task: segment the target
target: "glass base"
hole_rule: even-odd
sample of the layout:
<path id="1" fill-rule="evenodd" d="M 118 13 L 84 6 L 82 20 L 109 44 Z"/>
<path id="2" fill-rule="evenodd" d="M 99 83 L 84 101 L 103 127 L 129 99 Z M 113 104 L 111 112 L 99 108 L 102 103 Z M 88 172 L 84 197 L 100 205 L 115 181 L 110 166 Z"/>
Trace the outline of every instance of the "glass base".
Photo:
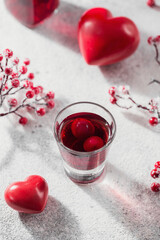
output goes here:
<path id="1" fill-rule="evenodd" d="M 78 170 L 69 166 L 69 165 L 64 162 L 64 169 L 66 174 L 73 182 L 81 184 L 86 184 L 91 183 L 99 179 L 99 178 L 103 172 L 105 166 L 105 162 L 103 163 L 99 166 L 98 167 L 91 170 Z"/>

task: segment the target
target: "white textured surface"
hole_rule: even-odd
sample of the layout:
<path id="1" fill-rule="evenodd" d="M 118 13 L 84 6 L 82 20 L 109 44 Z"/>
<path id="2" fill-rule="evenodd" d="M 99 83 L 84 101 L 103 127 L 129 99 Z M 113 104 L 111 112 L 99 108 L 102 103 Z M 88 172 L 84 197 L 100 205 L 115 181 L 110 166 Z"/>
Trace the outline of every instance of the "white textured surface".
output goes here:
<path id="1" fill-rule="evenodd" d="M 160 196 L 150 191 L 150 185 L 153 181 L 150 177 L 150 172 L 155 162 L 159 160 L 160 152 L 160 135 L 148 127 L 147 118 L 144 114 L 137 111 L 123 112 L 108 103 L 107 94 L 108 86 L 116 84 L 129 84 L 140 101 L 160 92 L 156 87 L 146 87 L 152 76 L 158 78 L 160 72 L 154 60 L 154 51 L 146 44 L 147 36 L 159 34 L 160 12 L 147 7 L 144 0 L 137 1 L 133 0 L 99 0 L 86 1 L 68 0 L 62 1 L 58 14 L 52 16 L 36 29 L 32 30 L 26 28 L 15 20 L 6 10 L 1 0 L 0 7 L 0 49 L 2 50 L 8 47 L 14 50 L 15 54 L 21 58 L 29 57 L 32 61 L 31 67 L 33 71 L 37 73 L 37 80 L 48 90 L 52 89 L 56 92 L 57 106 L 52 115 L 40 120 L 39 124 L 33 122 L 30 126 L 23 128 L 7 118 L 0 118 L 0 134 L 1 138 L 0 149 L 0 239 L 5 240 L 57 240 L 98 240 L 160 240 Z M 54 116 L 64 105 L 80 100 L 94 101 L 110 109 L 117 121 L 117 136 L 110 150 L 105 176 L 99 182 L 86 186 L 79 186 L 70 181 L 63 172 L 62 161 L 51 130 Z M 96 6 L 106 7 L 116 16 L 123 15 L 131 18 L 138 26 L 141 36 L 140 46 L 134 55 L 120 63 L 106 67 L 88 66 L 80 55 L 76 39 L 76 27 L 78 19 L 84 10 Z M 49 198 L 47 206 L 43 213 L 36 215 L 29 215 L 19 214 L 8 207 L 5 202 L 3 196 L 5 188 L 12 182 L 24 179 L 31 174 L 39 174 L 46 178 L 49 185 Z"/>

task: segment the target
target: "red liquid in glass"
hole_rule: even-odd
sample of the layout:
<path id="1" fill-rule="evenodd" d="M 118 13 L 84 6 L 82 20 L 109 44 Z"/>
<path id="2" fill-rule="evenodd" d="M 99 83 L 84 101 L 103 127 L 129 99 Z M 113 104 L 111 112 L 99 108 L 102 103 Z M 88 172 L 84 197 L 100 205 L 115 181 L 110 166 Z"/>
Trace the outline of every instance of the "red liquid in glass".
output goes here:
<path id="1" fill-rule="evenodd" d="M 90 113 L 85 113 L 81 112 L 79 113 L 73 114 L 64 119 L 58 129 L 60 141 L 68 148 L 72 150 L 81 152 L 86 153 L 83 146 L 86 139 L 79 139 L 77 138 L 73 135 L 71 127 L 74 120 L 78 118 L 81 118 L 89 120 L 93 125 L 95 129 L 94 136 L 98 136 L 99 137 L 103 140 L 105 146 L 107 142 L 109 137 L 110 131 L 109 124 L 100 116 L 96 114 Z M 88 152 L 88 155 L 82 156 L 83 155 L 77 153 L 75 155 L 70 152 L 66 150 L 61 149 L 61 153 L 64 159 L 70 166 L 80 170 L 90 170 L 97 167 L 104 162 L 106 155 L 106 148 L 105 148 L 101 151 L 99 151 L 95 153 L 91 154 L 91 152 Z"/>
<path id="2" fill-rule="evenodd" d="M 9 11 L 21 22 L 28 27 L 32 28 L 49 16 L 58 6 L 59 2 L 59 0 L 5 0 L 5 3 Z"/>

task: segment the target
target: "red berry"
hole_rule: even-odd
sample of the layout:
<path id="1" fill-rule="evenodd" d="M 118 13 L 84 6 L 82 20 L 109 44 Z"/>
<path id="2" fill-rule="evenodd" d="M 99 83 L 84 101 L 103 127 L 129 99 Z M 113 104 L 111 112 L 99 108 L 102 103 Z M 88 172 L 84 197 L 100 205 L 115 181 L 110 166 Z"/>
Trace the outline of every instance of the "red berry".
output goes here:
<path id="1" fill-rule="evenodd" d="M 116 91 L 115 87 L 110 87 L 109 91 L 108 92 L 112 97 L 115 93 L 115 89 Z"/>
<path id="2" fill-rule="evenodd" d="M 15 88 L 19 87 L 20 83 L 21 82 L 17 79 L 13 79 L 11 82 L 12 86 Z"/>
<path id="3" fill-rule="evenodd" d="M 160 161 L 157 161 L 154 166 L 156 168 L 160 168 Z"/>
<path id="4" fill-rule="evenodd" d="M 22 74 L 26 74 L 27 70 L 27 67 L 25 66 L 21 66 L 19 70 L 21 73 Z"/>
<path id="5" fill-rule="evenodd" d="M 26 125 L 28 121 L 29 120 L 25 117 L 21 117 L 19 120 L 19 123 L 23 125 Z"/>
<path id="6" fill-rule="evenodd" d="M 39 88 L 40 87 L 35 87 L 33 88 L 35 95 L 38 95 L 40 93 Z"/>
<path id="7" fill-rule="evenodd" d="M 151 45 L 153 40 L 153 37 L 151 35 L 147 40 L 148 44 Z"/>
<path id="8" fill-rule="evenodd" d="M 110 101 L 112 104 L 116 104 L 117 100 L 115 97 L 111 97 L 110 100 Z"/>
<path id="9" fill-rule="evenodd" d="M 149 120 L 150 125 L 152 126 L 156 126 L 158 123 L 158 118 L 154 117 L 151 117 Z"/>
<path id="10" fill-rule="evenodd" d="M 40 116 L 44 116 L 46 112 L 44 108 L 41 108 L 37 110 L 37 114 Z"/>
<path id="11" fill-rule="evenodd" d="M 152 182 L 151 189 L 153 192 L 159 192 L 160 186 L 160 184 L 155 182 L 153 184 Z"/>
<path id="12" fill-rule="evenodd" d="M 9 105 L 12 107 L 16 107 L 18 102 L 17 103 L 17 99 L 13 98 L 12 98 L 8 100 Z"/>
<path id="13" fill-rule="evenodd" d="M 19 58 L 16 57 L 12 60 L 13 64 L 17 65 L 19 62 Z"/>
<path id="14" fill-rule="evenodd" d="M 28 76 L 29 79 L 32 80 L 34 79 L 34 74 L 33 73 L 29 73 Z"/>
<path id="15" fill-rule="evenodd" d="M 53 100 L 49 100 L 46 105 L 48 105 L 46 106 L 50 109 L 53 109 L 55 105 L 54 101 Z"/>
<path id="16" fill-rule="evenodd" d="M 155 4 L 155 0 L 147 0 L 147 5 L 151 7 L 153 7 Z"/>
<path id="17" fill-rule="evenodd" d="M 88 120 L 83 118 L 76 118 L 72 123 L 71 127 L 72 133 L 76 138 L 81 139 L 85 139 L 93 135 L 94 135 L 95 129 L 95 128 L 91 121 Z"/>
<path id="18" fill-rule="evenodd" d="M 104 144 L 103 139 L 97 136 L 92 136 L 88 138 L 84 141 L 84 142 L 83 146 L 85 151 L 87 152 L 96 150 L 104 146 Z"/>
<path id="19" fill-rule="evenodd" d="M 54 92 L 50 92 L 52 91 L 48 92 L 46 96 L 48 97 L 46 98 L 53 99 L 54 99 L 55 95 Z"/>
<path id="20" fill-rule="evenodd" d="M 31 90 L 32 88 L 32 91 L 34 87 L 32 82 L 29 82 L 29 86 Z"/>
<path id="21" fill-rule="evenodd" d="M 12 80 L 14 78 L 18 78 L 18 73 L 14 73 L 14 71 L 11 76 L 12 76 Z"/>
<path id="22" fill-rule="evenodd" d="M 29 65 L 30 63 L 30 61 L 27 57 L 24 61 L 25 66 L 26 65 Z"/>
<path id="23" fill-rule="evenodd" d="M 34 91 L 29 90 L 29 91 L 26 92 L 26 97 L 29 98 L 33 98 L 34 96 Z"/>
<path id="24" fill-rule="evenodd" d="M 150 174 L 153 179 L 154 177 L 154 179 L 159 177 L 160 172 L 158 171 L 156 170 L 158 169 L 153 169 Z"/>
<path id="25" fill-rule="evenodd" d="M 4 60 L 3 59 L 3 55 L 1 53 L 0 55 L 0 61 Z"/>
<path id="26" fill-rule="evenodd" d="M 155 37 L 154 40 L 155 42 L 159 43 L 160 41 L 160 35 L 159 35 Z"/>
<path id="27" fill-rule="evenodd" d="M 43 93 L 43 87 L 42 86 L 38 86 L 39 90 L 39 93 Z"/>
<path id="28" fill-rule="evenodd" d="M 13 71 L 12 68 L 5 67 L 7 68 L 5 68 L 5 72 L 7 75 L 11 75 Z"/>
<path id="29" fill-rule="evenodd" d="M 11 58 L 13 55 L 13 51 L 9 49 L 5 49 L 4 52 L 5 57 L 7 58 Z"/>
<path id="30" fill-rule="evenodd" d="M 33 83 L 27 80 L 26 80 L 24 84 L 23 85 L 26 89 L 29 88 L 33 89 Z"/>

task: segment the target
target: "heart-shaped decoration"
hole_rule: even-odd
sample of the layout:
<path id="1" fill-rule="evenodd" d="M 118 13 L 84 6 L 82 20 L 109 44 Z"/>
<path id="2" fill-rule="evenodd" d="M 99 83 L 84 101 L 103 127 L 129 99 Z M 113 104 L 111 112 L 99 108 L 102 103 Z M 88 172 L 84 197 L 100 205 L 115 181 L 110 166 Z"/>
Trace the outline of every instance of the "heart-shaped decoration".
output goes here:
<path id="1" fill-rule="evenodd" d="M 6 3 L 7 8 L 15 18 L 28 27 L 32 28 L 49 16 L 58 6 L 59 2 L 59 0 L 5 0 L 5 5 Z"/>
<path id="2" fill-rule="evenodd" d="M 100 65 L 98 66 L 112 64 L 120 61 L 130 56 L 136 49 L 140 41 L 139 32 L 134 22 L 129 19 L 125 17 L 116 17 L 114 18 L 109 10 L 102 8 L 94 8 L 85 12 L 82 16 L 79 22 L 78 29 L 78 38 L 80 50 L 87 63 L 93 65 Z"/>
<path id="3" fill-rule="evenodd" d="M 46 205 L 48 197 L 48 185 L 44 178 L 40 176 L 36 175 L 32 175 L 25 179 L 25 181 L 20 182 L 16 182 L 8 186 L 8 187 L 5 192 L 5 199 L 8 205 L 12 208 L 20 212 L 29 213 L 33 214 L 34 213 L 39 213 L 43 211 Z"/>

